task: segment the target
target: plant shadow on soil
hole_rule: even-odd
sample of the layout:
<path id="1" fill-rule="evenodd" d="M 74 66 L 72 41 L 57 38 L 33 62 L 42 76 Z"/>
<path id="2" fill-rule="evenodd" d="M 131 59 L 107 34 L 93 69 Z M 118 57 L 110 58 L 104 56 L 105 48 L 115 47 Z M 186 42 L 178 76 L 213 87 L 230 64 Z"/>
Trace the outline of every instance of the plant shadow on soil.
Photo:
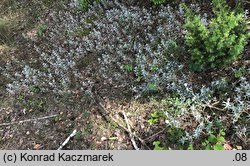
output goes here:
<path id="1" fill-rule="evenodd" d="M 16 122 L 27 119 L 33 119 L 50 115 L 56 114 L 56 117 L 29 122 L 4 126 L 0 126 L 0 149 L 57 149 L 72 132 L 74 129 L 78 129 L 76 134 L 63 149 L 86 149 L 133 149 L 129 133 L 123 129 L 118 125 L 127 126 L 123 112 L 125 112 L 130 122 L 132 129 L 138 137 L 145 141 L 146 146 L 137 138 L 135 138 L 136 142 L 141 149 L 153 148 L 152 142 L 155 140 L 166 140 L 166 132 L 164 120 L 159 120 L 156 125 L 152 126 L 148 122 L 150 114 L 156 111 L 156 103 L 149 102 L 148 99 L 139 100 L 135 101 L 133 98 L 134 94 L 125 87 L 119 88 L 119 83 L 114 82 L 105 84 L 106 80 L 96 80 L 95 84 L 92 90 L 94 96 L 80 95 L 76 93 L 74 96 L 58 96 L 59 100 L 49 94 L 45 94 L 39 93 L 39 89 L 33 88 L 35 95 L 31 96 L 23 94 L 19 94 L 14 97 L 4 93 L 5 85 L 9 82 L 6 80 L 0 82 L 0 124 Z M 37 57 L 37 53 L 31 51 L 32 44 L 32 40 L 22 35 L 38 27 L 39 17 L 46 13 L 45 11 L 55 5 L 53 1 L 49 0 L 42 0 L 42 2 L 25 0 L 21 2 L 14 0 L 4 0 L 0 2 L 0 8 L 4 10 L 3 15 L 19 15 L 23 10 L 32 9 L 21 17 L 16 17 L 18 21 L 12 22 L 6 22 L 6 19 L 0 18 L 0 64 L 4 64 L 8 61 L 11 61 L 11 57 L 19 61 L 30 61 L 27 59 Z M 119 124 L 113 121 L 108 123 L 100 112 L 100 109 L 104 109 L 105 113 L 114 118 Z M 96 59 L 88 59 L 91 61 L 84 61 L 79 64 L 83 69 Z M 128 80 L 133 80 L 133 75 L 128 75 Z M 177 130 L 172 132 L 173 136 L 177 133 L 182 131 Z M 32 64 L 34 65 L 39 68 L 39 64 Z M 174 143 L 173 139 L 168 141 Z M 43 7 L 39 7 L 41 2 Z M 202 79 L 197 81 L 207 81 Z M 214 76 L 213 72 L 210 76 Z M 196 74 L 193 78 L 197 78 Z M 204 76 L 199 77 L 204 79 Z"/>
<path id="2" fill-rule="evenodd" d="M 46 119 L 3 126 L 0 126 L 0 149 L 57 149 L 70 134 L 75 129 L 77 129 L 77 134 L 63 149 L 133 149 L 129 135 L 130 134 L 120 128 L 118 124 L 114 122 L 106 122 L 99 111 L 99 107 L 92 99 L 85 96 L 79 97 L 76 93 L 76 96 L 64 96 L 55 102 L 55 97 L 46 94 L 40 93 L 36 87 L 32 87 L 35 95 L 18 94 L 14 96 L 10 95 L 5 92 L 6 85 L 9 82 L 1 76 L 0 110 L 0 124 L 17 122 L 28 119 L 30 120 L 56 114 L 56 117 Z M 36 37 L 37 31 L 35 31 L 39 25 L 39 19 L 52 6 L 57 7 L 54 2 L 50 0 L 35 1 L 23 0 L 25 1 L 9 0 L 4 0 L 0 2 L 1 13 L 0 24 L 0 55 L 1 53 L 0 61 L 1 65 L 14 61 L 24 61 L 29 64 L 29 58 L 34 58 L 39 55 L 32 51 L 32 37 Z M 143 139 L 156 132 L 157 128 L 152 128 L 150 132 L 146 134 L 148 124 L 147 119 L 148 113 L 144 112 L 149 109 L 153 110 L 145 104 L 141 105 L 135 101 L 134 107 L 131 103 L 133 94 L 125 89 L 114 88 L 113 85 L 103 84 L 103 80 L 98 80 L 95 86 L 95 90 L 96 94 L 100 100 L 98 102 L 102 103 L 108 113 L 118 119 L 119 123 L 126 127 L 126 123 L 120 112 L 125 111 L 132 125 L 132 129 Z M 139 123 L 136 118 L 140 115 L 143 121 L 143 125 Z M 139 140 L 135 140 L 141 147 L 147 149 L 141 144 Z M 83 62 L 83 68 L 91 62 Z M 34 66 L 39 68 L 39 64 L 30 64 Z M 152 147 L 151 142 L 147 142 L 148 146 Z M 135 111 L 136 107 L 140 108 L 140 111 Z M 144 125 L 144 130 L 138 131 Z M 22 34 L 30 34 L 28 37 Z"/>

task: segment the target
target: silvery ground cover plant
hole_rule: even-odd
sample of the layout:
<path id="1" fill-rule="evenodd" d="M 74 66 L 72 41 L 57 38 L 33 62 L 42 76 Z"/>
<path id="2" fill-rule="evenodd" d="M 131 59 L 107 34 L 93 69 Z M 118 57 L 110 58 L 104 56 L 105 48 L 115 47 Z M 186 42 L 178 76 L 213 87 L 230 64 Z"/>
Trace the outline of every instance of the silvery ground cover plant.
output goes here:
<path id="1" fill-rule="evenodd" d="M 66 0 L 54 1 L 50 0 L 18 1 L 2 0 L 0 4 L 0 136 L 0 149 L 98 149 L 197 150 L 217 150 L 250 149 L 250 97 L 249 16 L 249 1 L 228 1 L 222 0 L 200 1 L 178 0 L 174 1 L 160 0 Z M 70 139 L 65 141 L 70 135 Z"/>

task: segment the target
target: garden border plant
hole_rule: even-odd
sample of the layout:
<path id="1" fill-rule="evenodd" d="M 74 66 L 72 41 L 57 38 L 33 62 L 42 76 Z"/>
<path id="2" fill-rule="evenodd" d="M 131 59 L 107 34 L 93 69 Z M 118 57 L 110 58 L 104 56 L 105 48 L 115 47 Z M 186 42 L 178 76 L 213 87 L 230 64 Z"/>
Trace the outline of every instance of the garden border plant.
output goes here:
<path id="1" fill-rule="evenodd" d="M 59 12 L 51 11 L 48 16 L 52 18 L 41 22 L 46 28 L 38 28 L 38 34 L 47 42 L 41 42 L 40 38 L 36 40 L 33 51 L 40 56 L 29 60 L 29 64 L 25 61 L 20 62 L 17 60 L 0 67 L 0 71 L 8 82 L 6 89 L 10 95 L 21 97 L 16 104 L 22 109 L 30 110 L 47 111 L 51 104 L 60 105 L 60 108 L 66 108 L 81 112 L 89 109 L 87 103 L 96 96 L 109 92 L 110 85 L 121 85 L 123 89 L 131 91 L 136 99 L 140 97 L 144 99 L 152 94 L 157 94 L 155 104 L 151 107 L 153 100 L 149 103 L 150 109 L 145 109 L 146 114 L 154 108 L 156 112 L 150 113 L 148 121 L 153 131 L 161 125 L 166 125 L 166 131 L 167 139 L 160 137 L 155 139 L 154 143 L 155 149 L 195 149 L 199 148 L 222 149 L 223 142 L 232 141 L 227 137 L 241 133 L 243 139 L 247 139 L 247 111 L 250 107 L 249 99 L 250 89 L 249 78 L 242 78 L 236 82 L 229 82 L 243 76 L 250 74 L 249 67 L 235 70 L 235 79 L 222 79 L 214 78 L 210 85 L 202 85 L 190 79 L 193 73 L 184 70 L 183 66 L 178 61 L 183 53 L 181 45 L 178 41 L 182 39 L 182 24 L 178 18 L 183 15 L 182 9 L 177 11 L 169 5 L 160 5 L 157 10 L 135 7 L 131 8 L 126 5 L 108 1 L 104 4 L 111 7 L 101 14 L 95 11 L 102 11 L 102 6 L 94 2 L 86 12 L 74 10 Z M 73 9 L 80 9 L 78 1 L 73 0 L 69 6 Z M 227 138 L 223 139 L 218 131 L 224 130 Z M 43 94 L 51 95 L 44 100 L 39 98 Z M 84 132 L 79 132 L 76 137 L 82 139 Z M 117 129 L 117 124 L 109 124 L 110 128 Z M 104 92 L 96 90 L 99 85 Z M 90 133 L 91 126 L 87 126 L 88 133 Z M 33 64 L 41 63 L 39 67 Z M 203 147 L 201 141 L 205 142 Z M 88 112 L 92 113 L 90 108 Z M 102 80 L 103 84 L 99 84 Z"/>
<path id="2" fill-rule="evenodd" d="M 214 17 L 208 22 L 203 19 L 202 20 L 200 15 L 196 15 L 193 11 L 183 4 L 181 5 L 185 12 L 185 27 L 187 31 L 185 38 L 185 42 L 191 57 L 190 58 L 190 68 L 195 71 L 199 71 L 217 68 L 226 66 L 230 64 L 236 60 L 240 58 L 249 37 L 250 37 L 250 33 L 247 32 L 247 20 L 244 15 L 243 10 L 240 10 L 241 7 L 239 6 L 235 9 L 231 9 L 227 4 L 225 0 L 212 0 L 213 7 L 213 11 Z"/>

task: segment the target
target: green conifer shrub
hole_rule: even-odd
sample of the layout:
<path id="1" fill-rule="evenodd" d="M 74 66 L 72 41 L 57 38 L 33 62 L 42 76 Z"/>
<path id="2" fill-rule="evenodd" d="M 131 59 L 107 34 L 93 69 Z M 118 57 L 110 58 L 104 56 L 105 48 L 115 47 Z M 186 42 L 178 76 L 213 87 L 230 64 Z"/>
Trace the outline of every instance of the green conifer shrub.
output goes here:
<path id="1" fill-rule="evenodd" d="M 219 67 L 223 67 L 230 64 L 234 61 L 238 59 L 243 51 L 248 39 L 250 35 L 247 31 L 247 21 L 242 10 L 235 9 L 233 10 L 228 6 L 225 0 L 212 0 L 213 8 L 213 18 L 205 24 L 202 20 L 200 15 L 196 15 L 193 11 L 186 6 L 182 5 L 184 9 L 185 13 L 185 27 L 187 31 L 185 38 L 185 42 L 189 52 L 191 56 L 190 59 L 190 68 L 196 71 L 218 68 Z"/>

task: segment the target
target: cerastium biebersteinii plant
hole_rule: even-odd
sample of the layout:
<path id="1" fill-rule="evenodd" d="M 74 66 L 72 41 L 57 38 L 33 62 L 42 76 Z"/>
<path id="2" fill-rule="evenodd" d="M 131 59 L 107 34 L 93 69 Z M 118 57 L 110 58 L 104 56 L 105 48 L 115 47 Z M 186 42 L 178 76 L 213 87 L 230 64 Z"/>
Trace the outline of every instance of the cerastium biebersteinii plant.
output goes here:
<path id="1" fill-rule="evenodd" d="M 159 109 L 163 112 L 165 120 L 167 126 L 173 128 L 182 128 L 183 134 L 180 138 L 180 142 L 191 142 L 205 134 L 209 135 L 216 124 L 228 122 L 234 125 L 235 131 L 246 135 L 245 125 L 236 125 L 246 111 L 250 109 L 249 96 L 249 78 L 242 78 L 236 83 L 229 83 L 234 85 L 223 98 L 219 98 L 215 89 L 220 89 L 226 86 L 224 80 L 215 80 L 205 86 L 193 84 L 189 79 L 189 72 L 183 71 L 183 67 L 178 60 L 179 51 L 183 50 L 182 45 L 177 41 L 182 40 L 182 23 L 177 18 L 184 15 L 182 10 L 175 10 L 169 6 L 160 6 L 155 10 L 132 6 L 129 7 L 118 1 L 108 1 L 104 0 L 99 3 L 95 2 L 85 11 L 79 11 L 79 4 L 76 0 L 72 0 L 67 8 L 73 10 L 51 10 L 42 22 L 46 29 L 46 33 L 42 33 L 42 39 L 38 38 L 32 50 L 32 57 L 27 60 L 7 62 L 5 66 L 0 68 L 1 73 L 9 83 L 6 88 L 10 94 L 29 94 L 36 93 L 37 88 L 41 93 L 46 93 L 55 98 L 61 95 L 71 95 L 77 92 L 81 96 L 85 94 L 91 95 L 95 83 L 99 80 L 103 81 L 103 85 L 108 84 L 114 88 L 124 87 L 134 92 L 137 97 L 150 92 L 166 92 L 176 95 L 163 100 L 167 106 Z M 200 56 L 202 60 L 196 62 L 201 67 L 210 66 L 220 62 L 219 55 L 229 50 L 228 42 L 234 39 L 232 48 L 241 43 L 239 38 L 230 36 L 232 31 L 236 35 L 235 29 L 231 27 L 228 33 L 230 33 L 225 43 L 221 41 L 224 47 L 217 51 L 222 53 L 216 54 L 213 61 L 207 63 L 209 52 L 205 50 L 209 41 L 208 49 L 214 46 L 213 39 L 204 40 L 202 35 L 198 35 L 199 41 L 192 30 L 189 35 L 200 45 L 189 46 L 191 50 L 197 47 L 198 51 L 204 50 L 205 55 L 194 56 L 194 60 Z M 216 27 L 220 25 L 217 20 L 211 25 L 203 27 L 195 15 L 191 17 L 195 20 L 189 20 L 193 30 L 211 35 L 215 33 L 224 34 L 223 30 L 213 32 L 209 27 Z M 220 109 L 226 112 L 226 120 L 219 115 L 211 115 L 208 110 L 215 103 L 219 103 Z M 191 129 L 186 127 L 187 119 L 192 120 L 194 125 Z M 244 21 L 240 14 L 228 16 Z M 158 114 L 151 118 L 151 123 L 157 123 Z M 230 12 L 226 12 L 221 18 L 227 17 Z M 131 82 L 127 75 L 133 75 Z M 240 28 L 237 33 L 243 32 Z M 218 41 L 223 40 L 218 37 Z M 198 26 L 194 28 L 193 24 Z M 246 67 L 246 71 L 250 69 Z"/>
<path id="2" fill-rule="evenodd" d="M 156 11 L 139 7 L 129 7 L 117 1 L 108 1 L 104 0 L 99 3 L 95 1 L 84 13 L 76 10 L 80 5 L 78 1 L 72 0 L 67 7 L 74 10 L 67 10 L 51 11 L 43 21 L 43 25 L 46 26 L 46 33 L 42 37 L 48 42 L 36 42 L 34 48 L 34 55 L 38 57 L 29 59 L 29 62 L 21 61 L 14 65 L 13 63 L 7 63 L 4 74 L 10 82 L 7 86 L 7 90 L 13 94 L 23 91 L 29 92 L 30 86 L 39 87 L 40 91 L 46 93 L 60 94 L 71 93 L 76 89 L 81 91 L 90 90 L 96 78 L 92 78 L 93 74 L 106 81 L 116 82 L 121 87 L 129 87 L 138 94 L 145 91 L 152 90 L 164 89 L 168 84 L 170 88 L 177 86 L 173 83 L 177 80 L 175 73 L 183 66 L 174 61 L 174 53 L 179 47 L 176 41 L 182 35 L 181 31 L 182 25 L 177 19 L 177 15 L 182 14 L 180 10 L 176 12 L 171 6 L 162 6 Z M 135 78 L 135 85 L 129 86 L 125 71 L 126 67 L 129 72 L 134 72 Z M 99 67 L 94 74 L 92 71 L 94 65 Z"/>

